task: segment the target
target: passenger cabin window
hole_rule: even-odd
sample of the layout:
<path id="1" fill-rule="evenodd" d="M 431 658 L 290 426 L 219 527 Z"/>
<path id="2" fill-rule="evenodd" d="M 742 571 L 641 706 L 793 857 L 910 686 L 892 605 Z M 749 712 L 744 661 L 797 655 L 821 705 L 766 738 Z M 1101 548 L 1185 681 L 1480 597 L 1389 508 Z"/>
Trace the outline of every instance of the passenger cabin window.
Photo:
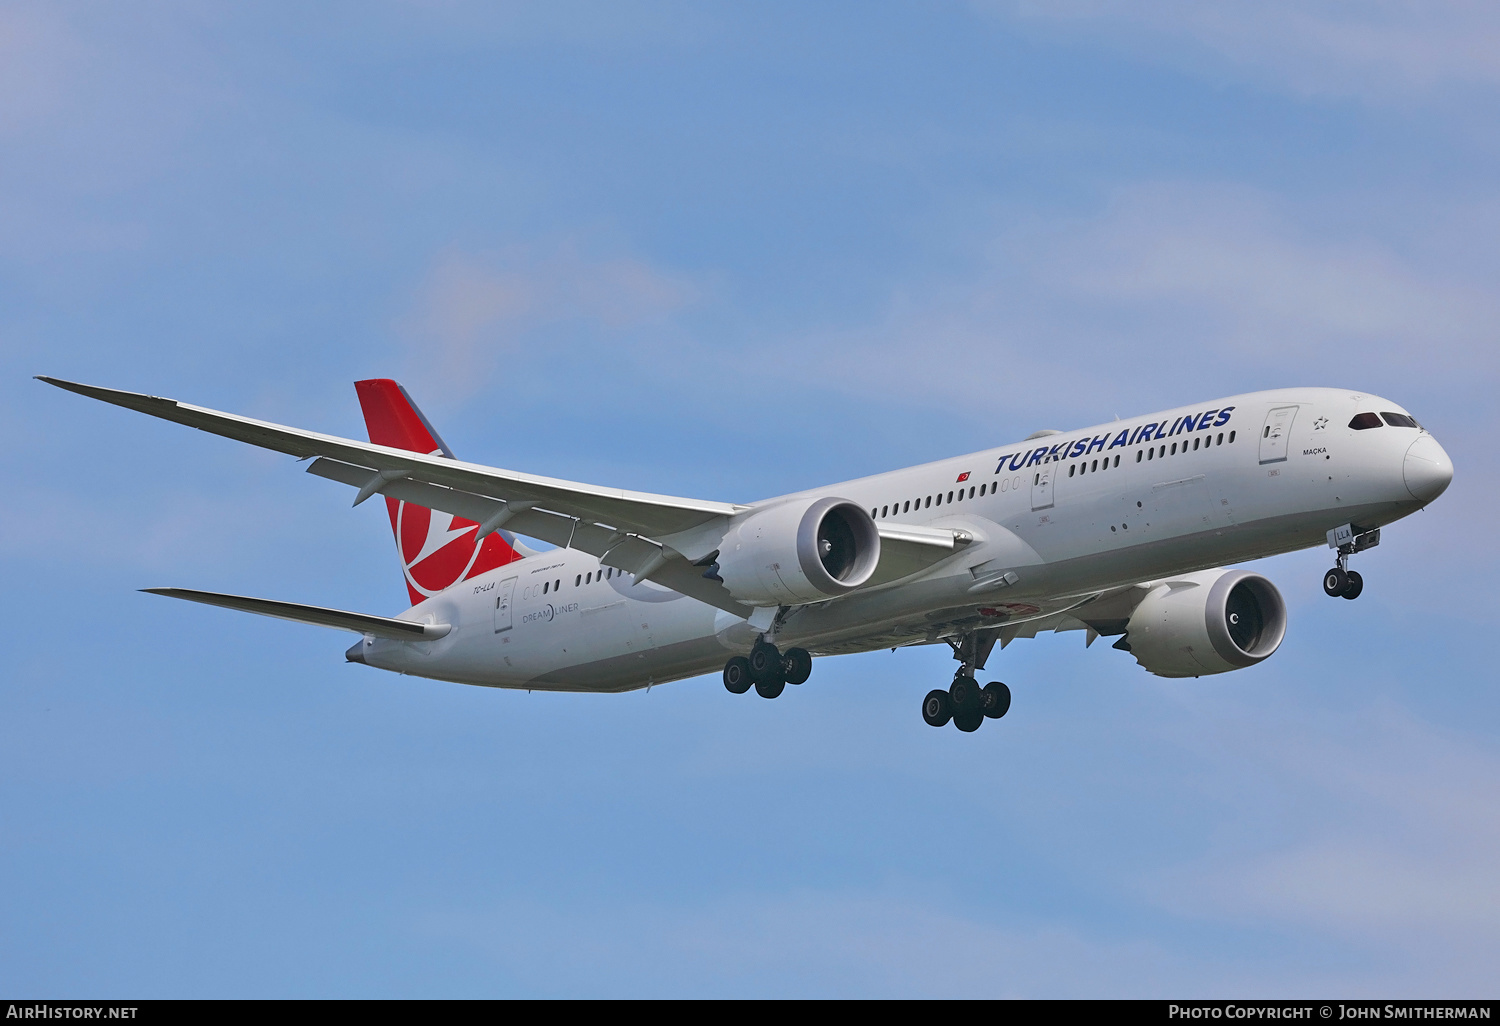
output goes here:
<path id="1" fill-rule="evenodd" d="M 1379 416 L 1374 413 L 1360 413 L 1353 417 L 1348 426 L 1355 430 L 1364 430 L 1374 428 L 1378 428 L 1382 426 L 1382 422 Z"/>
<path id="2" fill-rule="evenodd" d="M 544 582 L 543 591 L 544 596 L 548 593 L 550 586 L 550 582 Z"/>
<path id="3" fill-rule="evenodd" d="M 580 573 L 575 579 L 575 587 L 582 585 L 582 576 Z"/>
<path id="4" fill-rule="evenodd" d="M 1403 414 L 1392 412 L 1382 412 L 1381 416 L 1387 424 L 1393 427 L 1401 427 L 1418 428 L 1421 426 L 1412 418 Z"/>

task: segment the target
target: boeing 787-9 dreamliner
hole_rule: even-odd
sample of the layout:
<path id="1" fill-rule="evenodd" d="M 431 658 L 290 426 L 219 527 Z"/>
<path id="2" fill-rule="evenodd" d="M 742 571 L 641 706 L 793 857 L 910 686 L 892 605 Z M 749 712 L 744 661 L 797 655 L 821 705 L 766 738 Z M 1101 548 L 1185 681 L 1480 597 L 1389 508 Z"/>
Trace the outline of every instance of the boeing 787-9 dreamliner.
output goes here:
<path id="1" fill-rule="evenodd" d="M 937 643 L 949 645 L 959 665 L 950 686 L 927 693 L 921 707 L 926 723 L 971 731 L 1008 711 L 1012 697 L 1004 682 L 977 683 L 994 647 L 1044 631 L 1084 630 L 1088 644 L 1103 635 L 1154 675 L 1194 677 L 1249 667 L 1275 653 L 1286 630 L 1286 604 L 1270 579 L 1230 564 L 1325 544 L 1335 552 L 1322 584 L 1329 597 L 1355 599 L 1364 585 L 1349 557 L 1379 544 L 1381 528 L 1433 502 L 1452 481 L 1453 465 L 1441 445 L 1403 407 L 1375 395 L 1331 388 L 1295 388 L 1238 395 L 1072 431 L 1039 431 L 1018 443 L 746 504 L 648 494 L 543 477 L 459 461 L 399 384 L 382 378 L 355 383 L 371 441 L 362 442 L 228 414 L 168 399 L 42 377 L 58 388 L 311 461 L 307 471 L 355 488 L 355 506 L 379 494 L 385 499 L 412 606 L 394 617 L 180 588 L 146 589 L 157 594 L 354 632 L 347 660 L 404 674 L 490 687 L 587 692 L 626 691 L 721 670 L 727 690 L 773 698 L 810 678 L 813 657 Z M 556 546 L 534 551 L 518 535 Z"/>

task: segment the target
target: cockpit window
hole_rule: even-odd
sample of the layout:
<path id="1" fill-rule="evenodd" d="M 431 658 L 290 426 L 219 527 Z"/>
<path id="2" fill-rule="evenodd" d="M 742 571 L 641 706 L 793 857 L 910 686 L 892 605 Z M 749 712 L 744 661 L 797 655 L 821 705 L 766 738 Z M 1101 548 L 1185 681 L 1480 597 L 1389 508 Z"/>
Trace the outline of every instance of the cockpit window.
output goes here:
<path id="1" fill-rule="evenodd" d="M 1401 427 L 1418 428 L 1419 426 L 1413 418 L 1403 414 L 1392 412 L 1382 412 L 1382 416 L 1387 424 L 1394 427 Z"/>
<path id="2" fill-rule="evenodd" d="M 1362 430 L 1381 427 L 1382 423 L 1380 417 L 1374 413 L 1358 413 L 1349 423 L 1349 427 L 1355 430 Z"/>

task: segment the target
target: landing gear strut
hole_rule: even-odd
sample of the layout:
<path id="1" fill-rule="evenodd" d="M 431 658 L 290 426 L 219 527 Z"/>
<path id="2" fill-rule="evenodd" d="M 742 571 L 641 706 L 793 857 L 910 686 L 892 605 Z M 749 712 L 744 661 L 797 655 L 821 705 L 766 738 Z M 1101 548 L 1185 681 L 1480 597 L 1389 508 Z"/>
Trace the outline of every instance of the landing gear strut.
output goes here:
<path id="1" fill-rule="evenodd" d="M 1348 569 L 1349 558 L 1353 554 L 1378 545 L 1380 540 L 1380 529 L 1357 533 L 1353 525 L 1345 525 L 1328 532 L 1328 544 L 1337 551 L 1337 565 L 1326 572 L 1323 577 L 1323 589 L 1328 596 L 1352 600 L 1359 597 L 1363 589 L 1363 579 L 1359 573 Z"/>
<path id="2" fill-rule="evenodd" d="M 753 647 L 748 657 L 736 656 L 727 660 L 723 673 L 725 688 L 734 694 L 743 694 L 753 686 L 761 697 L 771 699 L 778 697 L 787 684 L 800 685 L 809 678 L 812 668 L 812 656 L 804 649 L 792 647 L 783 655 L 774 644 L 761 638 Z"/>
<path id="3" fill-rule="evenodd" d="M 972 732 L 978 729 L 985 719 L 999 719 L 1005 715 L 1011 705 L 1011 692 L 1004 683 L 996 681 L 981 687 L 973 675 L 974 671 L 982 668 L 996 640 L 994 633 L 983 634 L 976 632 L 949 642 L 960 665 L 948 690 L 933 690 L 924 697 L 922 709 L 924 721 L 933 727 L 943 727 L 951 721 L 960 731 Z"/>

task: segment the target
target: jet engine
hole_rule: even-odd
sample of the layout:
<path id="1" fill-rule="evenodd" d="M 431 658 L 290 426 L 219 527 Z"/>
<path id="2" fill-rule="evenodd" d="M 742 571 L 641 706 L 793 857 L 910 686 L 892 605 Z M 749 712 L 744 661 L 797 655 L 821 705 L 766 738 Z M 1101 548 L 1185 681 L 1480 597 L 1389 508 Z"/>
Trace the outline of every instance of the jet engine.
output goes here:
<path id="1" fill-rule="evenodd" d="M 820 601 L 848 593 L 870 580 L 880 559 L 880 538 L 868 511 L 849 500 L 827 497 L 796 500 L 742 515 L 723 538 L 717 559 L 718 574 L 735 599 L 754 606 L 788 605 Z"/>
<path id="2" fill-rule="evenodd" d="M 1184 575 L 1156 584 L 1132 612 L 1122 644 L 1148 672 L 1165 677 L 1193 677 L 1230 671 L 1256 664 L 1275 652 L 1284 637 L 1287 617 L 1285 603 L 1276 587 L 1266 578 L 1250 571 L 1217 569 Z"/>

